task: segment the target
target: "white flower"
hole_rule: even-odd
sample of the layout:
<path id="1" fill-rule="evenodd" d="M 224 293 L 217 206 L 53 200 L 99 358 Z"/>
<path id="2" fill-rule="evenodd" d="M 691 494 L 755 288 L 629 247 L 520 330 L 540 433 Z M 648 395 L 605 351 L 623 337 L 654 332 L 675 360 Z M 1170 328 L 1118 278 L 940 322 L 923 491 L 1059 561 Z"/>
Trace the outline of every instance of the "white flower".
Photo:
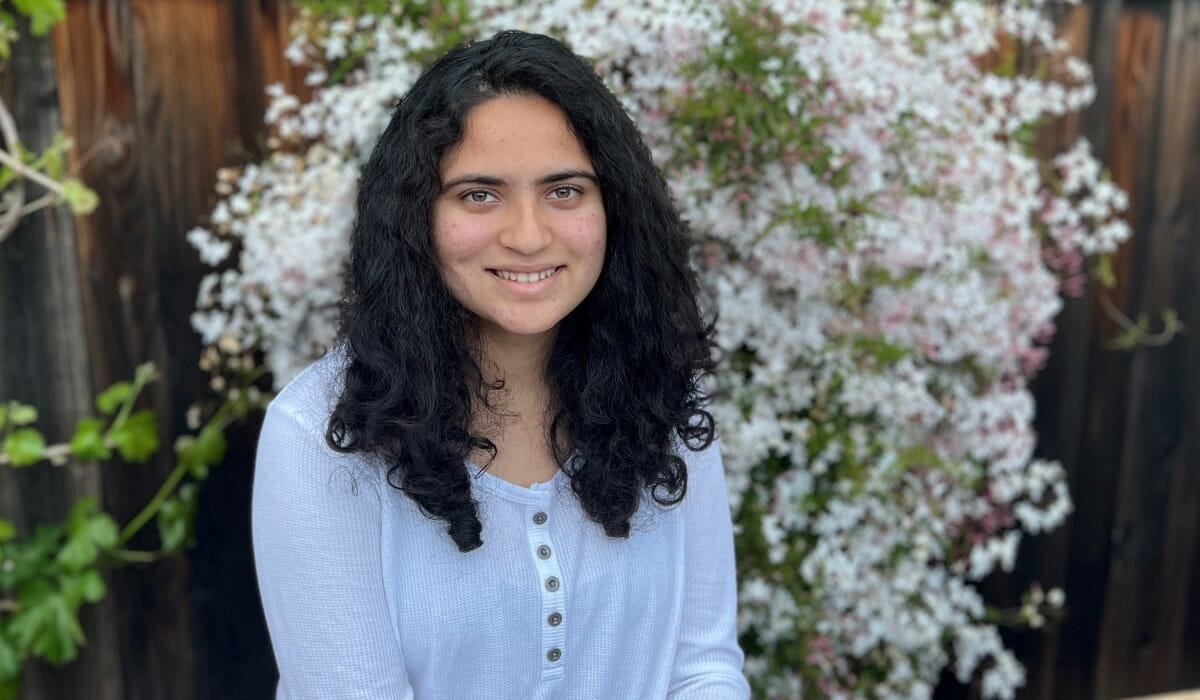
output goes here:
<path id="1" fill-rule="evenodd" d="M 219 239 L 203 228 L 194 228 L 186 234 L 187 240 L 199 253 L 202 262 L 213 267 L 219 264 L 231 253 L 232 245 L 229 241 Z"/>
<path id="2" fill-rule="evenodd" d="M 705 3 L 470 0 L 467 4 L 474 36 L 512 27 L 556 34 L 588 58 L 637 122 L 656 160 L 666 165 L 672 194 L 702 245 L 695 262 L 719 309 L 716 340 L 722 364 L 713 383 L 726 397 L 709 407 L 718 421 L 734 513 L 754 502 L 761 523 L 737 522 L 738 537 L 761 536 L 742 563 L 739 627 L 771 655 L 806 638 L 809 664 L 787 669 L 752 655 L 744 668 L 765 697 L 798 697 L 804 676 L 830 697 L 928 698 L 951 654 L 959 679 L 979 678 L 985 698 L 1009 698 L 1025 680 L 1020 664 L 1003 646 L 973 581 L 1014 563 L 1022 536 L 1059 526 L 1073 508 L 1061 465 L 1034 458 L 1033 401 L 1027 386 L 1060 306 L 1061 273 L 1084 269 L 1084 257 L 1113 251 L 1131 232 L 1120 216 L 1129 201 L 1109 180 L 1083 140 L 1053 159 L 1047 172 L 1024 151 L 1017 137 L 1029 123 L 1082 108 L 1095 94 L 1088 65 L 1068 54 L 1043 9 L 1045 1 L 869 3 L 864 0 L 763 0 L 759 14 L 738 21 L 780 20 L 752 47 L 739 47 L 733 17 L 745 4 L 727 0 Z M 269 86 L 266 120 L 279 147 L 266 161 L 220 179 L 221 197 L 204 228 L 187 234 L 206 264 L 219 265 L 239 242 L 237 266 L 204 277 L 192 323 L 206 345 L 232 353 L 257 348 L 280 387 L 333 341 L 357 175 L 395 104 L 421 72 L 417 56 L 438 45 L 433 35 L 398 15 L 333 21 L 318 39 L 297 38 L 285 50 L 293 64 L 340 58 L 367 48 L 362 66 L 333 86 L 319 64 L 308 73 L 313 99 L 303 105 L 280 85 Z M 758 56 L 751 92 L 761 90 L 763 114 L 778 106 L 780 136 L 759 132 L 767 157 L 718 169 L 719 138 L 691 121 L 682 97 L 726 89 L 731 77 L 706 57 L 716 47 Z M 982 71 L 978 62 L 1005 34 L 1023 41 L 1051 65 L 1048 77 L 1004 76 Z M 860 691 L 852 679 L 865 667 L 880 681 Z M 801 123 L 808 151 L 794 152 Z M 1054 588 L 1045 600 L 1061 606 L 1062 591 Z"/>

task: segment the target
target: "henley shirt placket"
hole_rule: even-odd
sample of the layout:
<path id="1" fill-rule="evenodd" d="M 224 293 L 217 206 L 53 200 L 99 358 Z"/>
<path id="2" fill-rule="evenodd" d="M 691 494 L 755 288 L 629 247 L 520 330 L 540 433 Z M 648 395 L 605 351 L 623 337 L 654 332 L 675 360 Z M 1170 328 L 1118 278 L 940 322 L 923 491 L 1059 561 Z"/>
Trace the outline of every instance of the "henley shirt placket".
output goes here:
<path id="1" fill-rule="evenodd" d="M 563 655 L 567 653 L 565 642 L 567 620 L 564 613 L 565 603 L 565 588 L 568 583 L 563 580 L 559 557 L 552 539 L 549 516 L 552 492 L 539 492 L 537 502 L 531 503 L 526 508 L 526 529 L 529 551 L 537 573 L 542 605 L 542 616 L 540 623 L 542 646 L 542 682 L 561 678 L 563 674 Z"/>

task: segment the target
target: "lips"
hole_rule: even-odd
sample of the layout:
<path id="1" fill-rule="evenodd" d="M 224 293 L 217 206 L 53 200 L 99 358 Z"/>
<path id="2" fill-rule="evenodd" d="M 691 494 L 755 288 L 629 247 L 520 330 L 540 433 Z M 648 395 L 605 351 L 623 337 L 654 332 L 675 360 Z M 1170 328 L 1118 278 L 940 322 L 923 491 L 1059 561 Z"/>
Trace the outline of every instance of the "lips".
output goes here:
<path id="1" fill-rule="evenodd" d="M 529 284 L 541 281 L 550 278 L 563 268 L 561 266 L 557 266 L 535 271 L 524 272 L 496 269 L 488 270 L 494 275 L 503 280 L 525 284 Z"/>

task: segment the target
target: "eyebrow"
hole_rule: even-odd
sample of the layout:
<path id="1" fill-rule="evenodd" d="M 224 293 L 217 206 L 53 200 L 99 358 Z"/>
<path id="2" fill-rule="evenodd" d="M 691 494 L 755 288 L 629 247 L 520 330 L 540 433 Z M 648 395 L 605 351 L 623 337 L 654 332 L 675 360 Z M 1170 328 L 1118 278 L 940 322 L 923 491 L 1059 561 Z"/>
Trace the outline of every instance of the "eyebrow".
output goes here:
<path id="1" fill-rule="evenodd" d="M 498 187 L 508 184 L 505 180 L 494 176 L 478 173 L 472 173 L 457 177 L 445 183 L 442 187 L 443 192 L 462 185 L 471 184 Z M 598 178 L 591 171 L 576 169 L 569 169 L 552 173 L 537 180 L 534 184 L 540 186 L 577 178 L 587 179 L 599 185 Z"/>

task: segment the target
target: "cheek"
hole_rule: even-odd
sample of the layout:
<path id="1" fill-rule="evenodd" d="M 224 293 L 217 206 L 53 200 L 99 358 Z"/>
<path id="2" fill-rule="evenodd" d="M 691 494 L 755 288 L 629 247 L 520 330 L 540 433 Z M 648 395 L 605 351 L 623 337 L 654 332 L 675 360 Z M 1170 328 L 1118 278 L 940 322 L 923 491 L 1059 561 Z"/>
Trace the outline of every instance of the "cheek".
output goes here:
<path id="1" fill-rule="evenodd" d="M 594 213 L 581 216 L 572 228 L 572 246 L 580 257 L 594 258 L 597 265 L 603 262 L 606 243 L 606 221 L 603 213 Z"/>
<path id="2" fill-rule="evenodd" d="M 464 220 L 449 217 L 435 224 L 435 246 L 439 260 L 445 267 L 472 260 L 487 247 L 486 233 L 478 226 Z"/>

